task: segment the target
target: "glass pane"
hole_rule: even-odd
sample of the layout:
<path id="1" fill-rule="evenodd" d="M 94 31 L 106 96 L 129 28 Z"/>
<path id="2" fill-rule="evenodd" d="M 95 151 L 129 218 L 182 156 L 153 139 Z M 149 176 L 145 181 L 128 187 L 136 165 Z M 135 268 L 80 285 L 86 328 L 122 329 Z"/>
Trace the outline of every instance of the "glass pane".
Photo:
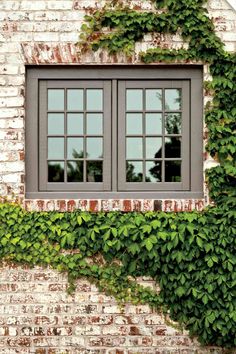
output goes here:
<path id="1" fill-rule="evenodd" d="M 147 161 L 146 164 L 146 174 L 145 181 L 148 182 L 161 182 L 162 178 L 162 162 L 154 161 Z"/>
<path id="2" fill-rule="evenodd" d="M 169 114 L 165 114 L 165 133 L 168 134 L 181 134 L 181 114 L 179 113 L 167 113 Z"/>
<path id="3" fill-rule="evenodd" d="M 67 157 L 68 159 L 77 158 L 83 158 L 84 154 L 83 150 L 83 138 L 67 138 Z"/>
<path id="4" fill-rule="evenodd" d="M 162 110 L 162 90 L 160 89 L 147 89 L 146 92 L 146 110 Z"/>
<path id="5" fill-rule="evenodd" d="M 83 89 L 68 89 L 67 92 L 67 110 L 80 110 L 80 111 L 84 109 L 83 100 Z"/>
<path id="6" fill-rule="evenodd" d="M 48 135 L 64 135 L 64 114 L 62 113 L 48 113 Z"/>
<path id="7" fill-rule="evenodd" d="M 165 89 L 165 109 L 168 110 L 180 110 L 181 108 L 181 89 Z"/>
<path id="8" fill-rule="evenodd" d="M 64 162 L 60 161 L 49 161 L 48 164 L 48 182 L 64 182 Z"/>
<path id="9" fill-rule="evenodd" d="M 162 138 L 146 138 L 146 158 L 161 158 L 162 156 Z"/>
<path id="10" fill-rule="evenodd" d="M 162 114 L 160 113 L 147 113 L 146 116 L 146 134 L 162 134 Z"/>
<path id="11" fill-rule="evenodd" d="M 126 156 L 128 159 L 137 158 L 143 158 L 143 139 L 141 138 L 126 138 Z"/>
<path id="12" fill-rule="evenodd" d="M 48 138 L 48 159 L 64 159 L 64 138 Z"/>
<path id="13" fill-rule="evenodd" d="M 126 109 L 129 110 L 139 110 L 139 111 L 143 109 L 143 90 L 141 89 L 127 89 L 126 92 Z"/>
<path id="14" fill-rule="evenodd" d="M 83 128 L 83 114 L 81 113 L 68 113 L 67 116 L 67 134 L 70 135 L 81 135 L 84 133 Z"/>
<path id="15" fill-rule="evenodd" d="M 67 181 L 70 182 L 83 182 L 83 161 L 68 161 L 67 164 Z"/>
<path id="16" fill-rule="evenodd" d="M 87 89 L 87 110 L 97 110 L 101 111 L 103 108 L 103 90 L 101 89 Z"/>
<path id="17" fill-rule="evenodd" d="M 140 113 L 127 113 L 126 116 L 126 134 L 134 134 L 132 135 L 138 134 L 142 134 L 142 114 Z"/>
<path id="18" fill-rule="evenodd" d="M 60 110 L 64 110 L 64 89 L 48 89 L 48 110 L 54 110 L 58 111 Z"/>
<path id="19" fill-rule="evenodd" d="M 181 182 L 181 161 L 166 161 L 165 164 L 165 182 Z"/>
<path id="20" fill-rule="evenodd" d="M 126 181 L 129 182 L 142 182 L 143 178 L 143 162 L 141 161 L 127 161 L 126 164 Z"/>
<path id="21" fill-rule="evenodd" d="M 87 138 L 87 158 L 93 159 L 102 158 L 103 156 L 103 139 L 101 138 Z"/>
<path id="22" fill-rule="evenodd" d="M 101 161 L 87 161 L 87 182 L 102 182 L 103 180 L 103 162 Z"/>
<path id="23" fill-rule="evenodd" d="M 87 114 L 87 134 L 98 135 L 102 135 L 103 133 L 103 114 L 97 113 L 91 113 Z"/>
<path id="24" fill-rule="evenodd" d="M 172 157 L 180 158 L 181 156 L 181 139 L 178 137 L 173 137 L 169 138 L 165 138 L 165 157 L 168 158 L 174 158 Z"/>

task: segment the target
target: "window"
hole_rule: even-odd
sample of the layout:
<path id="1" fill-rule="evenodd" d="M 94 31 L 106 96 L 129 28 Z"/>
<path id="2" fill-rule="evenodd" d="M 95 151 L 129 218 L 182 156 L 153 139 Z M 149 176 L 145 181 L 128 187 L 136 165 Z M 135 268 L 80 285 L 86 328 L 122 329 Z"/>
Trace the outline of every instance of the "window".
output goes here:
<path id="1" fill-rule="evenodd" d="M 28 68 L 27 73 L 26 159 L 26 198 L 153 198 L 198 198 L 202 196 L 202 72 L 201 67 L 157 67 L 149 66 L 131 67 L 125 66 L 87 67 L 82 66 L 70 68 L 49 67 L 45 68 Z"/>

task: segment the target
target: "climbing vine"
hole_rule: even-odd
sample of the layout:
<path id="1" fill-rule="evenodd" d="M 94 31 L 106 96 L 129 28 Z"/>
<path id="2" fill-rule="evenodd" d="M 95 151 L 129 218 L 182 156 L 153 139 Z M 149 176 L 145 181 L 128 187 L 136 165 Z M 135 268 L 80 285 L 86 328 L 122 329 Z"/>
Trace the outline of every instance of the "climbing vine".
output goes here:
<path id="1" fill-rule="evenodd" d="M 28 212 L 16 205 L 4 203 L 0 205 L 0 259 L 21 264 L 50 266 L 57 270 L 67 272 L 69 277 L 69 291 L 73 291 L 75 282 L 79 277 L 86 277 L 103 291 L 116 297 L 120 304 L 129 301 L 135 304 L 146 303 L 155 309 L 161 308 L 164 313 L 184 326 L 203 343 L 232 347 L 236 346 L 236 259 L 235 255 L 236 243 L 236 212 L 232 205 L 208 208 L 202 212 L 180 213 L 149 212 L 145 213 L 123 213 L 119 212 L 99 213 L 73 212 L 69 213 L 47 212 Z M 150 276 L 160 285 L 160 293 L 137 284 L 136 278 L 140 276 Z"/>
<path id="2" fill-rule="evenodd" d="M 95 51 L 99 49 L 107 50 L 112 55 L 122 52 L 131 57 L 134 52 L 136 43 L 143 40 L 145 35 L 159 33 L 181 35 L 185 45 L 179 50 L 159 47 L 151 48 L 144 52 L 139 53 L 140 60 L 147 64 L 156 62 L 173 63 L 181 63 L 198 62 L 209 65 L 213 81 L 205 83 L 206 89 L 210 91 L 214 99 L 206 108 L 205 121 L 207 125 L 209 135 L 207 149 L 210 154 L 221 165 L 208 171 L 207 176 L 211 198 L 218 203 L 227 202 L 227 198 L 236 196 L 236 53 L 229 53 L 224 50 L 224 45 L 214 32 L 214 26 L 208 15 L 206 7 L 202 6 L 207 2 L 203 0 L 162 0 L 152 1 L 154 7 L 153 11 L 140 11 L 139 6 L 132 6 L 132 1 L 113 0 L 101 9 L 90 9 L 90 13 L 85 17 L 86 23 L 82 26 L 82 30 L 80 47 L 82 52 L 91 49 Z"/>
<path id="3" fill-rule="evenodd" d="M 35 265 L 49 265 L 58 270 L 68 272 L 69 282 L 68 291 L 73 291 L 76 278 L 86 277 L 93 282 L 103 291 L 116 297 L 119 302 L 147 303 L 155 309 L 161 308 L 163 312 L 184 326 L 204 344 L 212 344 L 232 348 L 236 346 L 236 228 L 235 224 L 236 210 L 236 101 L 236 55 L 225 51 L 223 44 L 214 32 L 214 27 L 208 16 L 204 0 L 165 0 L 153 1 L 154 11 L 140 11 L 138 6 L 131 7 L 131 1 L 113 0 L 101 9 L 90 8 L 82 28 L 80 51 L 104 49 L 112 55 L 122 52 L 129 56 L 133 55 L 136 43 L 143 40 L 145 35 L 151 33 L 180 34 L 186 45 L 178 50 L 158 47 L 139 53 L 140 60 L 147 64 L 155 62 L 176 63 L 200 62 L 209 65 L 213 80 L 205 83 L 205 89 L 211 93 L 213 100 L 207 105 L 205 117 L 209 135 L 207 149 L 213 158 L 219 162 L 218 166 L 209 170 L 207 176 L 211 197 L 215 202 L 215 206 L 206 208 L 203 212 L 179 213 L 126 213 L 116 212 L 95 214 L 76 211 L 70 213 L 48 212 L 27 212 L 16 204 L 0 203 L 0 259 L 4 261 Z M 138 285 L 136 279 L 140 276 L 150 276 L 160 285 L 160 293 Z"/>

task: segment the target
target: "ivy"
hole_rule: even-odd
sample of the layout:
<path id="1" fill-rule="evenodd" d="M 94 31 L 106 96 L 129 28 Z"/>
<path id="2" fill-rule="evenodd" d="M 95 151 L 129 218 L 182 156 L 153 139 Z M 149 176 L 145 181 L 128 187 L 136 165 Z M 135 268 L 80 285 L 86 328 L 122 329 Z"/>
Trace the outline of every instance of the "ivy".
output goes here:
<path id="1" fill-rule="evenodd" d="M 111 55 L 122 52 L 129 56 L 133 54 L 136 43 L 143 40 L 146 34 L 159 33 L 180 34 L 185 42 L 184 47 L 178 50 L 158 47 L 139 53 L 140 59 L 147 64 L 155 62 L 176 63 L 198 62 L 208 64 L 213 80 L 205 83 L 205 88 L 214 98 L 205 110 L 205 119 L 209 134 L 207 150 L 219 165 L 207 171 L 207 179 L 211 197 L 215 202 L 215 206 L 206 208 L 203 212 L 179 213 L 126 213 L 116 212 L 95 214 L 82 212 L 61 213 L 55 212 L 27 212 L 17 205 L 5 203 L 0 204 L 0 257 L 2 261 L 15 262 L 20 264 L 50 266 L 60 271 L 68 273 L 69 284 L 68 292 L 75 290 L 75 280 L 84 276 L 97 285 L 100 290 L 115 296 L 121 305 L 126 302 L 148 304 L 155 309 L 160 309 L 167 315 L 189 330 L 191 335 L 196 335 L 202 344 L 217 345 L 233 349 L 236 345 L 236 228 L 235 224 L 236 206 L 236 54 L 226 52 L 223 44 L 214 31 L 214 27 L 205 8 L 206 0 L 164 0 L 152 1 L 157 11 L 138 11 L 138 6 L 130 8 L 130 1 L 114 0 L 99 10 L 90 8 L 82 28 L 80 51 L 106 49 Z M 151 276 L 161 288 L 159 293 L 138 284 L 136 279 L 141 276 Z"/>
<path id="2" fill-rule="evenodd" d="M 202 212 L 180 213 L 149 212 L 143 213 L 125 213 L 118 212 L 102 213 L 89 213 L 77 211 L 69 213 L 49 212 L 27 212 L 17 205 L 4 203 L 0 205 L 0 260 L 29 265 L 50 266 L 59 271 L 68 273 L 69 284 L 68 291 L 75 291 L 75 280 L 84 276 L 97 285 L 100 290 L 116 297 L 121 306 L 128 301 L 134 304 L 148 304 L 156 310 L 161 309 L 166 315 L 188 329 L 191 335 L 197 335 L 201 343 L 230 347 L 236 346 L 236 260 L 235 256 L 236 238 L 236 211 L 232 208 L 233 203 L 228 200 L 228 205 L 217 207 L 210 207 Z M 138 285 L 137 278 L 144 276 L 152 277 L 160 287 L 160 292 Z"/>
<path id="3" fill-rule="evenodd" d="M 157 11 L 139 11 L 138 6 L 132 8 L 130 1 L 113 0 L 101 9 L 91 9 L 90 14 L 85 17 L 86 22 L 82 28 L 81 40 L 79 44 L 81 51 L 105 49 L 112 55 L 121 52 L 129 56 L 134 53 L 135 43 L 143 40 L 146 34 L 160 33 L 181 35 L 188 49 L 182 48 L 177 50 L 159 47 L 151 48 L 144 52 L 139 53 L 140 60 L 147 64 L 155 62 L 178 63 L 198 62 L 208 64 L 213 78 L 212 82 L 208 83 L 208 88 L 214 97 L 213 102 L 207 106 L 205 119 L 209 133 L 208 143 L 206 148 L 212 157 L 220 163 L 221 168 L 213 168 L 206 173 L 211 198 L 217 203 L 227 202 L 228 197 L 236 196 L 236 76 L 236 54 L 226 52 L 223 43 L 215 33 L 213 24 L 205 6 L 206 0 L 153 0 L 152 2 Z M 216 181 L 220 175 L 220 179 Z"/>

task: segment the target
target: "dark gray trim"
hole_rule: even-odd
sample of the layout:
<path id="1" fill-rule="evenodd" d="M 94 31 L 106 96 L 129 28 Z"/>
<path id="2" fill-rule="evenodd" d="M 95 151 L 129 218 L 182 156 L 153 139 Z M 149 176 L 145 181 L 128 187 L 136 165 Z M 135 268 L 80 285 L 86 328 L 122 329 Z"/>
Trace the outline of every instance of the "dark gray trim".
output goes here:
<path id="1" fill-rule="evenodd" d="M 133 81 L 123 80 L 118 82 L 118 152 L 118 191 L 146 191 L 150 190 L 155 191 L 157 190 L 162 191 L 167 191 L 190 190 L 190 171 L 191 169 L 190 154 L 190 102 L 189 98 L 190 94 L 190 87 L 189 80 L 168 80 L 170 81 L 159 80 L 145 81 L 147 80 Z M 139 88 L 143 89 L 156 88 L 178 88 L 182 89 L 182 124 L 183 132 L 182 130 L 181 157 L 182 162 L 181 175 L 182 180 L 180 183 L 166 182 L 162 181 L 157 183 L 134 182 L 136 183 L 126 182 L 126 159 L 124 158 L 126 155 L 126 129 L 125 125 L 126 117 L 125 118 L 126 111 L 125 107 L 126 103 L 125 99 L 126 89 L 131 88 Z M 168 160 L 177 160 L 176 158 Z M 163 128 L 164 130 L 164 123 Z M 163 155 L 163 148 L 162 153 Z"/>
<path id="2" fill-rule="evenodd" d="M 87 65 L 65 67 L 54 65 L 37 67 L 27 66 L 26 109 L 26 198 L 51 198 L 55 199 L 82 198 L 148 198 L 155 199 L 166 198 L 170 199 L 177 198 L 201 198 L 203 195 L 203 176 L 202 147 L 203 143 L 202 134 L 203 99 L 202 82 L 202 66 L 198 65 L 185 66 L 181 65 L 152 65 L 148 66 L 142 65 L 124 65 L 120 66 L 116 65 L 97 66 Z M 190 113 L 191 117 L 190 128 L 190 158 L 184 161 L 190 160 L 190 170 L 189 179 L 185 180 L 181 191 L 164 191 L 163 189 L 159 191 L 135 191 L 117 192 L 117 145 L 121 142 L 117 138 L 117 108 L 115 107 L 117 92 L 117 80 L 165 80 L 189 80 L 190 88 Z M 73 185 L 71 191 L 64 192 L 62 191 L 39 192 L 38 180 L 39 173 L 38 142 L 38 104 L 39 92 L 38 88 L 40 80 L 50 80 L 50 85 L 55 83 L 59 87 L 64 87 L 62 80 L 69 80 L 71 85 L 77 85 L 76 80 L 83 80 L 87 83 L 98 80 L 112 80 L 112 89 L 108 95 L 109 97 L 112 93 L 112 122 L 109 116 L 107 128 L 111 124 L 107 132 L 110 138 L 106 141 L 108 150 L 112 156 L 108 153 L 107 158 L 113 173 L 107 172 L 106 182 L 102 187 L 106 191 L 100 192 L 86 187 L 83 192 L 73 189 L 77 187 Z M 186 187 L 188 182 L 190 182 L 190 186 Z M 114 192 L 108 192 L 111 188 Z M 174 183 L 175 187 L 179 183 Z"/>

